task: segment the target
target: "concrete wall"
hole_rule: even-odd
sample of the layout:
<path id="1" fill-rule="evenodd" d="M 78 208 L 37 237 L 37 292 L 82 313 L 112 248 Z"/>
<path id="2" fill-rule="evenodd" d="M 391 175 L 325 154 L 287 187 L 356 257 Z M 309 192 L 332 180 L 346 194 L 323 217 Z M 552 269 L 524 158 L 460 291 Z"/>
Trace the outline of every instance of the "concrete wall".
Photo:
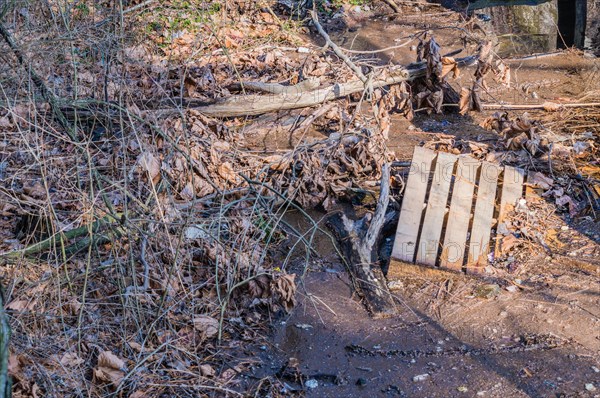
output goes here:
<path id="1" fill-rule="evenodd" d="M 523 54 L 551 51 L 556 48 L 558 15 L 557 6 L 557 0 L 536 6 L 502 6 L 485 8 L 480 11 L 490 16 L 492 27 L 498 38 L 498 51 L 500 55 Z"/>
<path id="2" fill-rule="evenodd" d="M 584 47 L 591 50 L 595 55 L 600 56 L 600 0 L 588 0 L 587 9 L 587 20 L 585 36 Z"/>

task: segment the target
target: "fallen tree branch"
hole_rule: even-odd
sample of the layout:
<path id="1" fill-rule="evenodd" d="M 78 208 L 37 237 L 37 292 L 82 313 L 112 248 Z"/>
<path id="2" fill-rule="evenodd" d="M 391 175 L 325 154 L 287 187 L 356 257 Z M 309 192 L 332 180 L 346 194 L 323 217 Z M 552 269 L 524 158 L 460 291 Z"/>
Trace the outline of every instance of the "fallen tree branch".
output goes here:
<path id="1" fill-rule="evenodd" d="M 395 0 L 382 0 L 387 4 L 393 9 L 395 13 L 400 13 L 401 11 L 400 7 L 393 1 Z"/>
<path id="2" fill-rule="evenodd" d="M 267 95 L 241 95 L 228 97 L 220 100 L 213 104 L 192 107 L 207 116 L 216 117 L 229 117 L 258 115 L 270 112 L 277 111 L 303 108 L 317 105 L 363 91 L 365 86 L 361 80 L 355 80 L 339 84 L 337 83 L 327 87 L 305 92 Z M 396 69 L 388 69 L 388 76 L 381 79 L 374 78 L 370 83 L 374 89 L 415 79 L 426 75 L 427 66 L 424 62 L 403 67 L 396 67 Z M 468 66 L 477 60 L 474 56 L 457 59 L 458 66 Z M 149 111 L 160 116 L 180 112 L 176 109 L 165 109 Z"/>
<path id="3" fill-rule="evenodd" d="M 377 207 L 366 234 L 363 243 L 363 251 L 371 250 L 376 243 L 378 235 L 380 234 L 384 222 L 387 209 L 389 204 L 390 182 L 390 164 L 388 162 L 382 166 L 382 172 L 380 192 Z"/>
<path id="4" fill-rule="evenodd" d="M 390 164 L 385 164 L 382 169 L 382 174 L 380 195 L 375 213 L 367 230 L 366 225 L 369 220 L 368 216 L 358 220 L 350 220 L 342 213 L 336 213 L 327 219 L 327 224 L 336 237 L 344 255 L 344 261 L 359 293 L 363 298 L 368 310 L 374 318 L 384 318 L 394 315 L 396 311 L 394 299 L 389 290 L 379 260 L 379 249 L 378 245 L 381 241 L 380 236 L 386 220 L 390 220 L 386 216 L 389 200 Z"/>
<path id="5" fill-rule="evenodd" d="M 600 102 L 584 103 L 570 103 L 562 104 L 550 102 L 548 102 L 541 104 L 497 104 L 499 103 L 491 104 L 482 104 L 483 109 L 488 110 L 537 110 L 556 111 L 565 108 L 575 108 L 596 107 L 600 107 Z"/>
<path id="6" fill-rule="evenodd" d="M 250 82 L 252 81 L 231 84 L 230 89 L 239 90 L 255 91 L 273 94 L 290 94 L 301 93 L 313 90 L 319 87 L 320 83 L 320 78 L 309 78 L 294 85 L 288 86 L 278 83 Z"/>
<path id="7" fill-rule="evenodd" d="M 68 252 L 76 252 L 88 246 L 95 241 L 89 237 L 90 233 L 95 233 L 99 232 L 101 228 L 119 223 L 118 217 L 123 216 L 119 214 L 115 217 L 109 216 L 96 220 L 90 225 L 86 225 L 66 231 L 59 232 L 48 238 L 23 249 L 0 253 L 0 260 L 14 260 L 26 256 L 31 256 L 42 252 L 54 247 L 57 243 L 61 241 L 65 242 L 75 238 L 84 237 L 82 240 L 76 242 L 72 245 L 64 249 Z M 107 237 L 103 237 L 100 241 L 105 241 Z"/>

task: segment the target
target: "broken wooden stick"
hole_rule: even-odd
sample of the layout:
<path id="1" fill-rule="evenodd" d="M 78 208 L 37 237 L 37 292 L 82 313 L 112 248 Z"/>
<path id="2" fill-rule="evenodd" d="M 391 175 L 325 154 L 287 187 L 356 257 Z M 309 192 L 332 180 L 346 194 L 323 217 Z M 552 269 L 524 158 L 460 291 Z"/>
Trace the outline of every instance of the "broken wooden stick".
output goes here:
<path id="1" fill-rule="evenodd" d="M 575 108 L 596 107 L 600 107 L 600 102 L 582 103 L 568 103 L 562 104 L 551 102 L 546 102 L 542 104 L 501 104 L 497 103 L 491 104 L 482 104 L 482 108 L 486 110 L 545 110 L 551 112 L 566 108 Z"/>
<path id="2" fill-rule="evenodd" d="M 395 13 L 400 13 L 401 11 L 400 7 L 396 4 L 394 0 L 382 0 L 387 4 L 393 9 Z"/>
<path id="3" fill-rule="evenodd" d="M 350 220 L 342 213 L 337 213 L 331 216 L 327 222 L 328 227 L 332 230 L 344 255 L 344 260 L 359 293 L 363 298 L 368 310 L 374 318 L 384 318 L 394 315 L 396 311 L 394 299 L 389 290 L 378 259 L 378 239 L 384 225 L 385 217 L 389 202 L 390 164 L 385 164 L 382 169 L 381 188 L 377 208 L 367 229 L 366 225 L 369 220 L 368 216 L 358 220 Z"/>
<path id="4" fill-rule="evenodd" d="M 249 90 L 260 92 L 274 94 L 292 94 L 314 90 L 320 86 L 320 78 L 309 78 L 294 85 L 286 86 L 279 83 L 269 83 L 248 81 L 239 83 L 235 83 L 231 85 L 230 89 L 237 90 Z"/>

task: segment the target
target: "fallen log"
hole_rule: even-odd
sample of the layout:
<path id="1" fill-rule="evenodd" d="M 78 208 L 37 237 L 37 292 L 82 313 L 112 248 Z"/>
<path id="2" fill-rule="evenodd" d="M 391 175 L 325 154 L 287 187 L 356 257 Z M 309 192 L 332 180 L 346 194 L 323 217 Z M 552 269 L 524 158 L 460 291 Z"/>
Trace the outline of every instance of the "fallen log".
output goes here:
<path id="1" fill-rule="evenodd" d="M 384 318 L 392 316 L 397 312 L 394 299 L 388 288 L 379 260 L 379 246 L 381 242 L 380 236 L 388 218 L 386 214 L 389 202 L 390 164 L 385 164 L 382 169 L 382 174 L 380 195 L 375 213 L 369 223 L 369 215 L 357 220 L 351 220 L 342 213 L 336 213 L 328 218 L 327 225 L 333 233 L 336 238 L 344 256 L 344 261 L 352 278 L 359 295 L 363 298 L 365 305 L 373 318 Z"/>
<path id="2" fill-rule="evenodd" d="M 240 95 L 228 97 L 211 104 L 193 107 L 198 111 L 208 116 L 215 117 L 230 117 L 259 115 L 270 112 L 302 108 L 314 106 L 333 100 L 364 91 L 367 85 L 359 80 L 354 80 L 344 83 L 337 83 L 330 86 L 309 91 L 286 92 L 281 94 L 265 95 Z M 403 67 L 396 67 L 388 70 L 388 76 L 380 79 L 374 78 L 369 84 L 374 88 L 379 88 L 400 83 L 404 81 L 409 81 L 426 75 L 427 67 L 426 63 L 418 63 Z M 476 62 L 476 55 L 457 59 L 458 66 L 466 66 Z M 157 112 L 162 115 L 179 112 L 177 109 L 165 109 L 151 112 Z"/>

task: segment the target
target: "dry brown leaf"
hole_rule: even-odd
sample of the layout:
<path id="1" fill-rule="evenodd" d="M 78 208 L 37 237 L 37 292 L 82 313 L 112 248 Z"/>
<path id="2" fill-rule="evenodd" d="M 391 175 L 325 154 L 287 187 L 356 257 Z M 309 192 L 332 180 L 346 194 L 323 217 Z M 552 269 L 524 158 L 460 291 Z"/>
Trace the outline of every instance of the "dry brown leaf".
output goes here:
<path id="1" fill-rule="evenodd" d="M 11 376 L 16 377 L 22 372 L 21 363 L 20 357 L 16 354 L 12 353 L 9 355 L 8 364 L 8 372 Z"/>
<path id="2" fill-rule="evenodd" d="M 136 342 L 132 341 L 128 342 L 128 344 L 132 349 L 139 353 L 143 351 L 143 349 L 142 345 Z"/>
<path id="3" fill-rule="evenodd" d="M 203 364 L 199 366 L 199 367 L 201 375 L 207 377 L 214 377 L 215 373 L 216 373 L 213 367 L 207 364 Z"/>
<path id="4" fill-rule="evenodd" d="M 271 170 L 282 171 L 286 169 L 289 165 L 290 161 L 285 158 L 281 155 L 272 155 L 266 157 L 262 159 L 263 162 L 269 164 L 271 169 Z"/>
<path id="5" fill-rule="evenodd" d="M 550 102 L 544 102 L 542 105 L 543 109 L 548 112 L 554 112 L 559 111 L 562 107 L 561 105 L 556 103 Z"/>
<path id="6" fill-rule="evenodd" d="M 150 152 L 146 151 L 140 155 L 138 159 L 138 163 L 143 170 L 148 173 L 148 175 L 151 181 L 155 182 L 155 179 L 159 176 L 160 172 L 161 165 L 159 160 Z"/>
<path id="7" fill-rule="evenodd" d="M 511 73 L 511 71 L 510 66 L 506 65 L 502 60 L 498 60 L 496 63 L 497 72 L 495 72 L 496 74 L 496 80 L 502 84 L 507 87 L 510 87 Z"/>
<path id="8" fill-rule="evenodd" d="M 0 128 L 7 128 L 12 127 L 12 124 L 8 116 L 9 115 L 2 117 L 0 117 Z"/>
<path id="9" fill-rule="evenodd" d="M 471 90 L 467 88 L 461 88 L 460 98 L 459 105 L 459 112 L 462 116 L 463 115 L 469 112 L 472 108 L 472 99 Z"/>
<path id="10" fill-rule="evenodd" d="M 219 321 L 216 319 L 206 315 L 199 315 L 194 318 L 193 322 L 194 326 L 194 329 L 202 333 L 206 338 L 210 338 L 215 336 L 218 332 L 219 328 Z"/>
<path id="11" fill-rule="evenodd" d="M 41 182 L 37 181 L 31 185 L 25 186 L 23 188 L 23 192 L 27 195 L 37 199 L 42 199 L 46 197 L 46 190 L 44 186 Z"/>
<path id="12" fill-rule="evenodd" d="M 565 246 L 565 242 L 564 244 L 558 237 L 558 231 L 555 229 L 550 229 L 546 232 L 545 241 L 548 245 L 552 245 L 560 248 L 561 247 Z"/>
<path id="13" fill-rule="evenodd" d="M 288 313 L 296 304 L 295 295 L 296 291 L 295 278 L 296 274 L 284 274 L 275 278 L 272 282 L 272 290 L 276 295 L 280 303 Z"/>
<path id="14" fill-rule="evenodd" d="M 516 237 L 511 234 L 502 238 L 501 248 L 501 252 L 504 253 L 508 252 L 511 249 L 519 244 L 520 240 Z"/>
<path id="15" fill-rule="evenodd" d="M 441 78 L 443 78 L 448 74 L 451 72 L 453 73 L 453 78 L 458 78 L 460 74 L 460 71 L 458 67 L 458 64 L 454 58 L 450 57 L 442 57 L 441 59 L 442 65 L 442 69 Z"/>
<path id="16" fill-rule="evenodd" d="M 35 305 L 35 299 L 31 300 L 16 300 L 9 303 L 6 308 L 10 310 L 19 311 L 32 310 Z"/>
<path id="17" fill-rule="evenodd" d="M 61 365 L 68 367 L 75 367 L 85 362 L 85 360 L 81 358 L 75 353 L 65 353 L 60 359 L 59 361 Z"/>
<path id="18" fill-rule="evenodd" d="M 72 315 L 78 314 L 80 312 L 82 305 L 77 299 L 73 299 L 65 304 L 63 308 L 67 312 Z"/>
<path id="19" fill-rule="evenodd" d="M 231 183 L 235 183 L 237 180 L 237 176 L 230 162 L 224 162 L 218 166 L 218 174 L 224 179 Z"/>
<path id="20" fill-rule="evenodd" d="M 113 384 L 114 386 L 118 386 L 125 375 L 125 362 L 110 351 L 103 351 L 98 358 L 98 366 L 94 369 L 93 373 L 96 380 Z"/>
<path id="21" fill-rule="evenodd" d="M 528 177 L 527 184 L 534 187 L 538 187 L 544 189 L 550 189 L 550 187 L 554 184 L 554 180 L 551 178 L 546 176 L 542 173 L 538 172 L 534 172 Z"/>

